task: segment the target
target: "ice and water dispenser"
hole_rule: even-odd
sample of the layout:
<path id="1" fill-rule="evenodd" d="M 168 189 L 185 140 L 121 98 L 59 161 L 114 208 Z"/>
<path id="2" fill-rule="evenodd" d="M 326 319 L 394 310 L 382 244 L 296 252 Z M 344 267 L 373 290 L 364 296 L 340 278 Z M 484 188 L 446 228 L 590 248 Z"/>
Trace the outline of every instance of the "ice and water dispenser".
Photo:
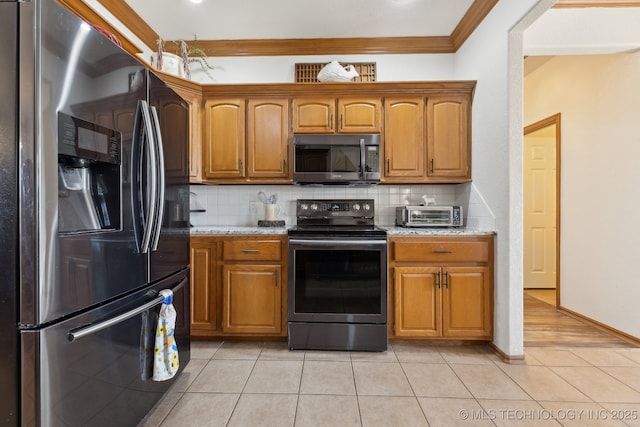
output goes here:
<path id="1" fill-rule="evenodd" d="M 121 160 L 122 138 L 120 132 L 59 112 L 58 117 L 58 232 L 65 234 L 113 230 L 121 229 L 122 192 Z"/>

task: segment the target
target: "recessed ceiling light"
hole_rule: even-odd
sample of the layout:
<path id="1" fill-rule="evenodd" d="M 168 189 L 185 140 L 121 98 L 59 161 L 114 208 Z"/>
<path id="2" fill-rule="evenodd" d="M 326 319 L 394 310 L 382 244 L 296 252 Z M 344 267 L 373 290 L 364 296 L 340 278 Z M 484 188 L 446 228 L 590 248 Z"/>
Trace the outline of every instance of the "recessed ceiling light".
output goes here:
<path id="1" fill-rule="evenodd" d="M 189 0 L 192 2 L 198 4 L 202 3 L 203 0 Z"/>

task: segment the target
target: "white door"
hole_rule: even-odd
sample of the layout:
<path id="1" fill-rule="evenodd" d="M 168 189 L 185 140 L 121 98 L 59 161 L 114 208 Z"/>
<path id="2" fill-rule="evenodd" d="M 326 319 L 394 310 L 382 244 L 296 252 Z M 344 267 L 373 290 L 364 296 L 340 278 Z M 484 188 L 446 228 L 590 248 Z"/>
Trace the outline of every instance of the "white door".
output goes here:
<path id="1" fill-rule="evenodd" d="M 557 231 L 556 218 L 556 125 L 552 124 L 524 135 L 523 193 L 524 251 L 523 269 L 524 273 L 524 288 L 556 288 L 556 235 Z"/>

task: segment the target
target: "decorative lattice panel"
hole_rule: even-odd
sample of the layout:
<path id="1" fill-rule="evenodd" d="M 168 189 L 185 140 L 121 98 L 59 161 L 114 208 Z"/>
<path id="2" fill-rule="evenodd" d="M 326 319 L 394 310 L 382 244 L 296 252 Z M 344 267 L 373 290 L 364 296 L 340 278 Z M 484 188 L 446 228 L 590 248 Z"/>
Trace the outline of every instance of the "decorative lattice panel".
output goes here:
<path id="1" fill-rule="evenodd" d="M 299 83 L 318 82 L 317 75 L 326 64 L 327 63 L 295 63 L 295 82 Z M 371 62 L 369 63 L 341 63 L 342 66 L 353 65 L 360 77 L 353 78 L 353 82 L 376 82 L 376 63 Z"/>

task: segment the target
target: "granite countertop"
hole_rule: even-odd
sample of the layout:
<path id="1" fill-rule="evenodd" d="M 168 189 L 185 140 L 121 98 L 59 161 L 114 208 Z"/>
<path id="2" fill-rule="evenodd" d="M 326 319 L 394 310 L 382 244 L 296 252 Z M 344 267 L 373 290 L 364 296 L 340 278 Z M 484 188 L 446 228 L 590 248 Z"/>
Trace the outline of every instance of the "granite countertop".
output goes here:
<path id="1" fill-rule="evenodd" d="M 247 226 L 230 226 L 208 225 L 203 226 L 195 226 L 191 228 L 191 235 L 232 235 L 236 234 L 241 235 L 241 234 L 250 235 L 286 235 L 288 226 L 278 227 L 269 227 Z"/>
<path id="2" fill-rule="evenodd" d="M 191 227 L 191 235 L 232 235 L 236 234 L 253 235 L 286 235 L 288 226 L 280 227 L 237 226 L 203 225 Z M 463 228 L 406 228 L 394 226 L 380 226 L 386 230 L 389 236 L 462 236 L 485 235 L 494 235 L 495 231 Z"/>
<path id="3" fill-rule="evenodd" d="M 466 236 L 489 235 L 494 235 L 496 231 L 488 230 L 484 230 L 472 229 L 464 227 L 458 228 L 409 228 L 394 226 L 381 226 L 386 230 L 389 236 Z"/>

